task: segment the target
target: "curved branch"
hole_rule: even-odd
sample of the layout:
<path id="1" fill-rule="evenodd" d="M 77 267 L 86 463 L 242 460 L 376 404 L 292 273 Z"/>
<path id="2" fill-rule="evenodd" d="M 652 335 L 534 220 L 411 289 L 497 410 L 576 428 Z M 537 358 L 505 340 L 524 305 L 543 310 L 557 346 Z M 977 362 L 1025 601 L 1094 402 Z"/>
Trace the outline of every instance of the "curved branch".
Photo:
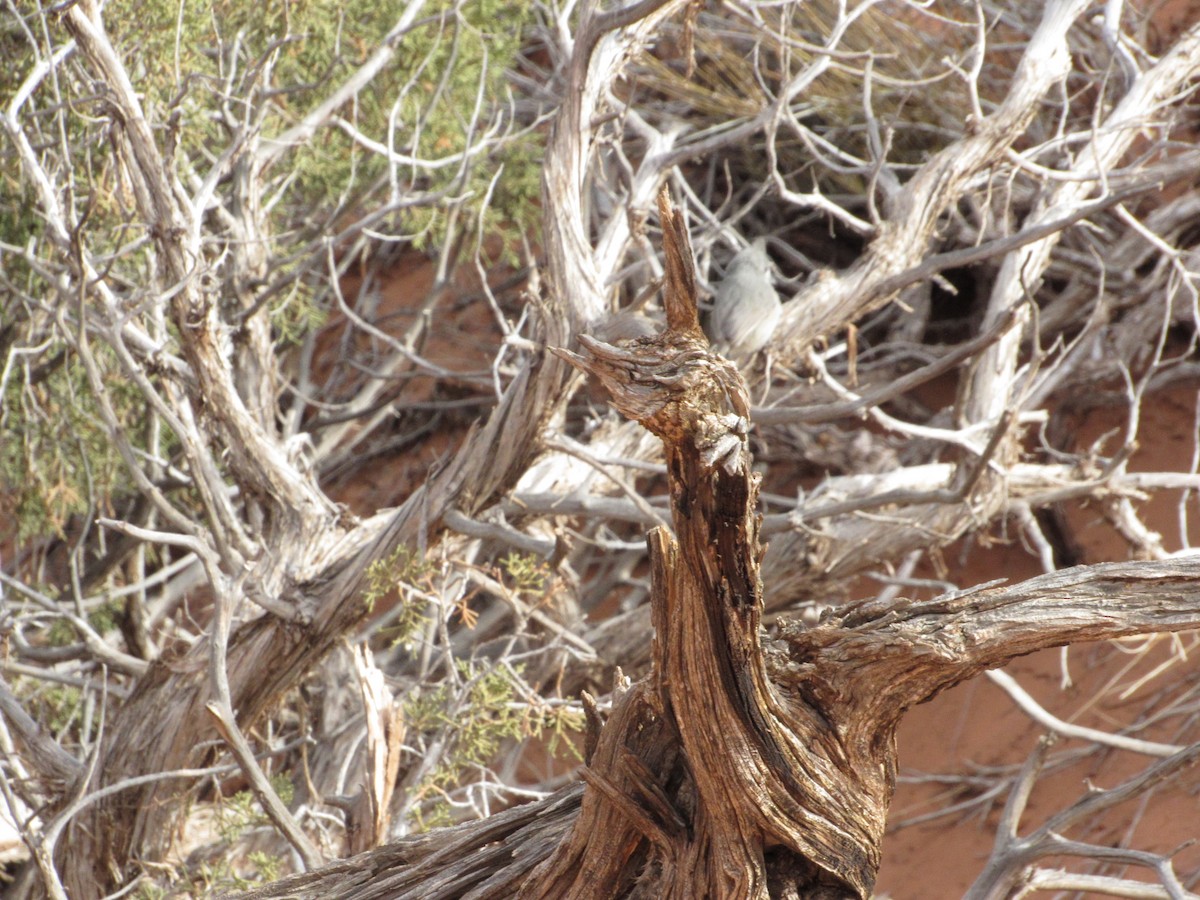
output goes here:
<path id="1" fill-rule="evenodd" d="M 885 729 L 893 725 L 905 710 L 974 675 L 1035 651 L 1069 644 L 1107 640 L 1142 634 L 1183 631 L 1200 627 L 1200 555 L 1156 561 L 1099 564 L 1060 570 L 1009 586 L 984 586 L 921 602 L 898 599 L 884 603 L 869 601 L 848 605 L 809 631 L 796 630 L 784 637 L 789 645 L 786 684 L 825 695 L 821 685 L 841 666 L 854 665 L 856 685 L 853 696 L 835 701 L 858 708 L 857 714 Z"/>
<path id="2" fill-rule="evenodd" d="M 879 235 L 855 266 L 836 278 L 824 280 L 798 295 L 797 301 L 786 305 L 772 346 L 783 358 L 799 360 L 817 338 L 833 333 L 868 312 L 891 300 L 892 294 L 882 294 L 879 289 L 921 262 L 939 219 L 949 204 L 959 199 L 967 182 L 1021 136 L 1035 115 L 1042 97 L 1069 74 L 1071 61 L 1066 39 L 1067 31 L 1088 5 L 1082 0 L 1052 0 L 1046 4 L 1040 24 L 1028 42 L 1005 99 L 991 116 L 974 124 L 966 135 L 927 161 L 897 196 L 897 212 L 880 226 Z"/>

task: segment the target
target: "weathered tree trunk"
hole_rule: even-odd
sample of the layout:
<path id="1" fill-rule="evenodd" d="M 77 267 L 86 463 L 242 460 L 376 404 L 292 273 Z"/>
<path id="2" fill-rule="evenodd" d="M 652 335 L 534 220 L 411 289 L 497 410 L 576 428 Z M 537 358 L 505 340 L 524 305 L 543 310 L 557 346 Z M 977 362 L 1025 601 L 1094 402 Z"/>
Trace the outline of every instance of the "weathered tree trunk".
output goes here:
<path id="1" fill-rule="evenodd" d="M 814 628 L 785 624 L 769 646 L 762 643 L 758 484 L 746 443 L 748 402 L 744 383 L 733 365 L 709 352 L 696 320 L 696 296 L 689 239 L 664 194 L 660 198 L 667 272 L 665 288 L 668 328 L 662 335 L 615 347 L 584 337 L 585 354 L 558 353 L 603 382 L 620 410 L 662 438 L 668 462 L 674 535 L 659 527 L 650 534 L 654 639 L 652 664 L 644 680 L 617 691 L 611 714 L 590 748 L 582 776 L 584 785 L 480 822 L 404 841 L 253 892 L 246 898 L 521 897 L 527 898 L 698 897 L 866 898 L 873 890 L 896 769 L 895 730 L 906 709 L 983 670 L 1043 647 L 1152 631 L 1182 630 L 1200 625 L 1198 560 L 1089 567 L 1055 573 L 1016 586 L 973 591 L 920 603 L 903 600 L 849 604 Z"/>
<path id="2" fill-rule="evenodd" d="M 768 896 L 768 884 L 790 884 L 812 896 L 868 895 L 873 885 L 886 806 L 894 784 L 891 753 L 840 745 L 834 728 L 799 697 L 783 698 L 768 679 L 760 639 L 762 588 L 759 574 L 758 485 L 747 443 L 749 399 L 736 367 L 710 352 L 699 328 L 692 254 L 685 229 L 663 195 L 660 199 L 667 273 L 665 290 L 668 330 L 654 341 L 620 350 L 584 340 L 590 356 L 569 358 L 605 383 L 616 406 L 664 440 L 675 536 L 659 528 L 650 534 L 656 643 L 650 676 L 624 699 L 622 722 L 649 722 L 652 727 L 606 727 L 585 777 L 591 787 L 570 838 L 524 887 L 521 896 L 547 898 L 623 895 L 634 887 L 649 897 Z M 830 803 L 829 797 L 855 798 L 855 803 Z"/>

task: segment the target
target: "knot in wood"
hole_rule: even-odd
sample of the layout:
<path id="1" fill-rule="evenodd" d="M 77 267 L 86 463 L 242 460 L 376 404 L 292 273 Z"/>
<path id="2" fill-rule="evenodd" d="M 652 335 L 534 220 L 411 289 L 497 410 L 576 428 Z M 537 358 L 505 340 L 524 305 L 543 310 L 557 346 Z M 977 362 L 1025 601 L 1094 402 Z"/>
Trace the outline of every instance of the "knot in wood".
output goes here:
<path id="1" fill-rule="evenodd" d="M 745 384 L 733 363 L 711 352 L 702 335 L 668 331 L 662 335 L 625 342 L 623 346 L 613 346 L 586 335 L 580 337 L 583 355 L 555 348 L 554 352 L 577 368 L 598 378 L 608 391 L 615 407 L 624 415 L 635 420 L 669 444 L 680 446 L 690 443 L 699 451 L 708 469 L 720 464 L 731 472 L 749 460 L 746 451 L 750 406 Z"/>

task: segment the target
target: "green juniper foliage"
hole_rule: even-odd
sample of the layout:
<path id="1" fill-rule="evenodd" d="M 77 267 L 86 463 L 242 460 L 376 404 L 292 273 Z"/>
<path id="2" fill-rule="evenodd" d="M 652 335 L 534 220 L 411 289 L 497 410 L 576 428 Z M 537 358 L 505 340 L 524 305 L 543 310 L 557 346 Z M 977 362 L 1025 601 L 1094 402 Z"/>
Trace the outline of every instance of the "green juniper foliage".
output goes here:
<path id="1" fill-rule="evenodd" d="M 533 14 L 531 4 L 481 0 L 466 4 L 432 1 L 374 82 L 336 113 L 341 124 L 320 130 L 262 173 L 265 248 L 272 280 L 287 287 L 271 294 L 266 305 L 280 346 L 297 342 L 327 318 L 327 278 L 311 241 L 333 235 L 366 211 L 400 204 L 371 227 L 425 249 L 443 243 L 450 208 L 459 209 L 459 223 L 482 215 L 487 233 L 526 233 L 534 221 L 541 150 L 536 132 L 520 133 L 506 110 L 506 69 L 515 59 Z M 185 189 L 197 184 L 230 146 L 279 137 L 310 112 L 374 53 L 407 7 L 405 0 L 181 3 L 143 0 L 106 6 L 105 26 L 126 64 L 161 151 Z M 0 365 L 6 365 L 0 389 L 0 516 L 18 541 L 63 533 L 71 516 L 109 513 L 112 497 L 128 479 L 81 367 L 58 328 L 79 329 L 79 312 L 98 303 L 93 293 L 47 275 L 64 268 L 63 248 L 47 239 L 34 190 L 15 165 L 0 171 Z M 73 55 L 25 99 L 22 125 L 50 178 L 69 187 L 61 201 L 70 221 L 84 223 L 77 236 L 123 309 L 158 322 L 148 330 L 174 352 L 177 335 L 162 319 L 160 293 L 172 288 L 157 282 L 154 243 L 136 208 L 133 183 L 119 162 L 109 106 Z M 36 65 L 66 39 L 53 20 L 32 16 L 0 33 L 0 48 L 13 63 L 0 72 L 0 101 L 7 103 Z M 143 445 L 147 406 L 98 341 L 92 341 L 120 427 L 139 450 L 163 459 L 171 447 Z M 238 237 L 224 233 L 220 217 L 209 216 L 208 263 L 218 265 Z M 388 166 L 377 148 L 389 146 L 396 155 L 434 162 L 434 167 Z M 479 154 L 457 159 L 486 132 L 497 135 Z M 172 442 L 170 433 L 155 428 L 160 443 Z"/>

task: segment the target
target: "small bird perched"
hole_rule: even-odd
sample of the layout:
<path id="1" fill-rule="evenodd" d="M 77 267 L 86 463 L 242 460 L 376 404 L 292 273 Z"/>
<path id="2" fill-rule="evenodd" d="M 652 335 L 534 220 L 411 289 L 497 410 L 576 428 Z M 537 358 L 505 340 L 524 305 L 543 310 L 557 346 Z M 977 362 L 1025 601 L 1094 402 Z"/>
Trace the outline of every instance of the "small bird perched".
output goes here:
<path id="1" fill-rule="evenodd" d="M 710 337 L 717 350 L 734 360 L 747 359 L 764 346 L 773 334 L 781 313 L 781 304 L 771 278 L 770 260 L 766 252 L 766 238 L 759 237 L 736 255 L 728 265 L 724 279 L 717 289 L 709 322 Z"/>

